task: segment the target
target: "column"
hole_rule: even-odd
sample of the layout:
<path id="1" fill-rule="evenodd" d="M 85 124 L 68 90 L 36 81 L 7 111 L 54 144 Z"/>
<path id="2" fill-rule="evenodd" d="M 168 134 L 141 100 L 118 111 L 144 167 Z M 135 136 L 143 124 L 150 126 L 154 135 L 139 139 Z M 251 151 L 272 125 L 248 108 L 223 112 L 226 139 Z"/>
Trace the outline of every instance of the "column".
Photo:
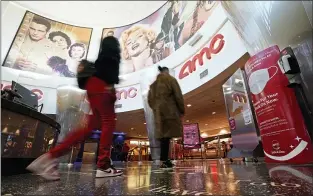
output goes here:
<path id="1" fill-rule="evenodd" d="M 149 107 L 148 100 L 148 94 L 150 85 L 155 81 L 158 74 L 158 71 L 156 67 L 152 66 L 151 68 L 148 68 L 141 74 L 140 81 L 142 96 L 145 115 L 147 132 L 148 132 L 148 136 L 150 145 L 151 155 L 153 161 L 159 161 L 160 159 L 160 142 L 155 137 L 155 130 L 154 117 L 152 109 Z"/>
<path id="2" fill-rule="evenodd" d="M 68 135 L 69 132 L 81 127 L 86 126 L 86 118 L 89 113 L 89 104 L 86 98 L 86 93 L 82 90 L 77 87 L 67 85 L 69 86 L 62 86 L 57 88 L 57 103 L 56 120 L 61 126 L 61 130 L 58 139 L 57 144 L 62 142 L 64 138 Z M 69 160 L 71 156 L 72 148 L 69 154 L 65 156 L 60 159 L 60 163 L 67 163 L 76 159 L 76 155 L 79 150 L 75 148 L 74 153 L 72 159 L 73 160 Z"/>

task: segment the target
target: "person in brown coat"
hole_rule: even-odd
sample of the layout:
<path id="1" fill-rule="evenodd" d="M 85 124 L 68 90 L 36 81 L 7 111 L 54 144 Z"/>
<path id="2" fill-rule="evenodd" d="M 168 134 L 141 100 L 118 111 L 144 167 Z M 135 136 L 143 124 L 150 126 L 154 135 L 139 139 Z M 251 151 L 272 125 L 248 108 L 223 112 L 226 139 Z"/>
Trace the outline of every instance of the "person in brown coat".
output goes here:
<path id="1" fill-rule="evenodd" d="M 158 67 L 160 73 L 157 77 L 156 81 L 150 86 L 148 97 L 148 101 L 149 105 L 153 111 L 155 120 L 155 124 L 156 138 L 160 139 L 161 145 L 161 156 L 160 158 L 163 163 L 160 168 L 171 168 L 174 166 L 168 158 L 170 138 L 182 137 L 182 132 L 183 128 L 181 119 L 185 112 L 184 101 L 181 89 L 176 79 L 169 74 L 169 69 L 166 67 L 162 67 Z"/>

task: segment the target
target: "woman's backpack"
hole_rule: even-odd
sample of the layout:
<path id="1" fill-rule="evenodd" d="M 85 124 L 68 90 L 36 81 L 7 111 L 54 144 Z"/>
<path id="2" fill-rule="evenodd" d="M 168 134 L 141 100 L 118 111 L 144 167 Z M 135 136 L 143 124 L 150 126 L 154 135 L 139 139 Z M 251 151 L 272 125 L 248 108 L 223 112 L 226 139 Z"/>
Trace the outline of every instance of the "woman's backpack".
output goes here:
<path id="1" fill-rule="evenodd" d="M 96 71 L 94 63 L 91 62 L 86 60 L 82 60 L 78 66 L 77 73 L 77 79 L 79 88 L 84 89 L 85 89 L 85 86 L 89 78 L 93 76 L 94 75 Z"/>

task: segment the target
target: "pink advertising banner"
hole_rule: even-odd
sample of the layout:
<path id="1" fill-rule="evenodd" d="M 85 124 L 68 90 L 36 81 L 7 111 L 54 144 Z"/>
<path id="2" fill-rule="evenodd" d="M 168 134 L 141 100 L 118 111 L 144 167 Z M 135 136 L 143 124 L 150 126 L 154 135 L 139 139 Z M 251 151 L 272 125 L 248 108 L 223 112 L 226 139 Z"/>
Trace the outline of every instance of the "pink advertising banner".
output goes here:
<path id="1" fill-rule="evenodd" d="M 280 51 L 278 46 L 272 46 L 251 57 L 245 65 L 245 70 L 247 74 L 252 100 L 258 123 L 263 144 L 266 162 L 281 163 L 308 163 L 313 162 L 312 144 L 299 107 L 293 89 L 288 88 L 289 81 L 281 71 L 277 62 L 280 57 Z"/>
<path id="2" fill-rule="evenodd" d="M 193 124 L 185 124 L 183 127 L 183 140 L 184 148 L 200 148 L 200 138 L 199 127 L 197 123 Z"/>

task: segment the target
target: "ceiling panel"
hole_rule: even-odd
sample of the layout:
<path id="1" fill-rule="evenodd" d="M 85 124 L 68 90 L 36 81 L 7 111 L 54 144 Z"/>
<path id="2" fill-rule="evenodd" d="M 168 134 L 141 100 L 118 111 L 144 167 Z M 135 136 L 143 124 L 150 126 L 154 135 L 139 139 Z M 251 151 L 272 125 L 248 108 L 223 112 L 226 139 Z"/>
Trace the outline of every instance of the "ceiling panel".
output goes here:
<path id="1" fill-rule="evenodd" d="M 136 22 L 145 18 L 153 13 L 166 3 L 166 1 L 14 1 L 14 3 L 28 10 L 44 16 L 51 19 L 57 20 L 57 21 L 79 26 L 107 28 L 127 25 Z"/>

